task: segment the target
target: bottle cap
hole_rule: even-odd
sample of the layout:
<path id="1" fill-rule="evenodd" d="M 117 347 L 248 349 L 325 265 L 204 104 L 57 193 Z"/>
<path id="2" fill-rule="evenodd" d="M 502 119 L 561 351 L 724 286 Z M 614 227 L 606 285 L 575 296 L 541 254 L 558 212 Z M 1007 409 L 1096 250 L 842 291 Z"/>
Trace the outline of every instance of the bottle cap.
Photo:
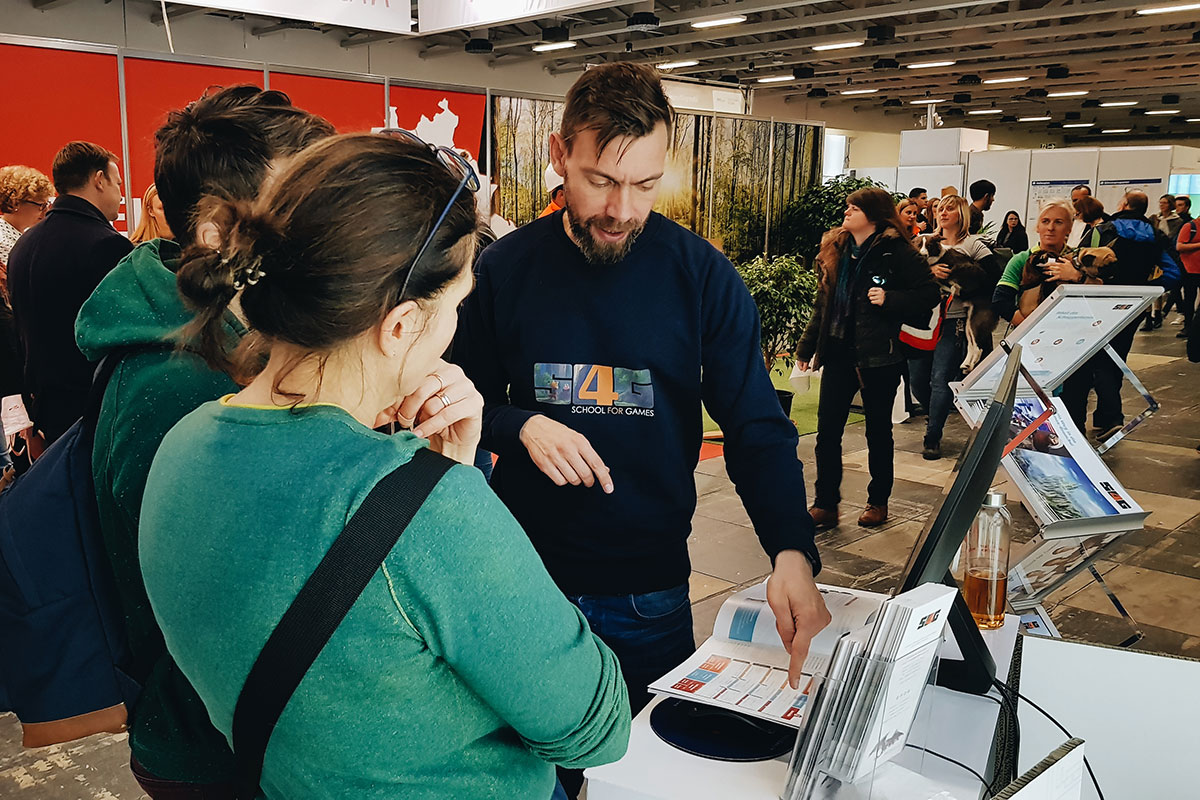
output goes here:
<path id="1" fill-rule="evenodd" d="M 988 508 L 1002 508 L 1006 506 L 1006 496 L 1004 492 L 996 490 L 990 490 L 986 495 L 983 503 L 983 507 Z"/>

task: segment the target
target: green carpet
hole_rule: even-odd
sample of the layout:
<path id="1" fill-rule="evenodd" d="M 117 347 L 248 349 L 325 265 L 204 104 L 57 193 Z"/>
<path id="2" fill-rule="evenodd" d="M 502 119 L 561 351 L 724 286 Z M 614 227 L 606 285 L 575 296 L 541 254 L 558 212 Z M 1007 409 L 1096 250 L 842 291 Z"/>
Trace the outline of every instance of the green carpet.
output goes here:
<path id="1" fill-rule="evenodd" d="M 819 394 L 820 379 L 815 377 L 810 380 L 810 389 L 806 392 L 795 395 L 793 400 L 791 418 L 796 425 L 799 435 L 813 434 L 817 428 L 817 410 Z M 777 389 L 790 389 L 788 378 L 791 372 L 791 367 L 785 367 L 781 359 L 771 372 L 771 379 Z M 704 409 L 703 413 L 704 433 L 719 431 L 719 427 Z M 863 418 L 860 414 L 850 413 L 848 424 L 861 422 Z"/>

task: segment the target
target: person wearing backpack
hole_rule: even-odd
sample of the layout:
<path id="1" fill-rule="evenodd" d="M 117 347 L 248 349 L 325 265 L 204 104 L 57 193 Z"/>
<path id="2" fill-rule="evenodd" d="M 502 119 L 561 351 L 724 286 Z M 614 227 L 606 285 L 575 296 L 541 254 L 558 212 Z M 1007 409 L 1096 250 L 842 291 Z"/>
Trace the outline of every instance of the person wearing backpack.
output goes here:
<path id="1" fill-rule="evenodd" d="M 1081 240 L 1081 247 L 1110 247 L 1118 258 L 1113 272 L 1104 279 L 1104 283 L 1122 285 L 1160 285 L 1171 288 L 1179 282 L 1180 269 L 1173 256 L 1173 243 L 1146 218 L 1149 197 L 1142 191 L 1130 191 L 1124 196 L 1117 212 L 1107 221 L 1093 227 Z M 1064 381 L 1060 395 L 1079 431 L 1086 430 L 1088 398 L 1094 388 L 1096 395 L 1092 434 L 1103 442 L 1124 426 L 1121 391 L 1124 374 L 1104 350 L 1086 362 Z M 1109 344 L 1122 360 L 1127 357 L 1137 330 L 1136 320 L 1115 336 Z"/>
<path id="2" fill-rule="evenodd" d="M 228 372 L 212 369 L 193 352 L 174 352 L 177 332 L 192 318 L 178 294 L 176 279 L 182 245 L 192 244 L 202 234 L 192 220 L 201 196 L 214 191 L 239 199 L 252 199 L 277 160 L 295 153 L 308 144 L 334 133 L 328 122 L 292 105 L 285 94 L 238 85 L 218 91 L 172 113 L 156 135 L 155 178 L 167 222 L 180 242 L 157 238 L 138 246 L 104 279 L 82 307 L 76 323 L 76 343 L 90 361 L 112 356 L 119 360 L 103 398 L 93 448 L 92 466 L 102 538 L 113 572 L 131 657 L 127 672 L 145 687 L 129 717 L 131 769 L 150 798 L 233 798 L 234 762 L 227 742 L 212 725 L 205 708 L 168 653 L 146 596 L 136 549 L 145 477 L 163 436 L 177 421 L 203 403 L 238 389 Z M 231 348 L 246 330 L 232 312 L 222 318 Z"/>
<path id="3" fill-rule="evenodd" d="M 628 695 L 616 658 L 552 581 L 526 534 L 471 464 L 482 433 L 483 398 L 460 368 L 441 360 L 457 326 L 457 308 L 470 291 L 478 222 L 470 190 L 478 185 L 472 168 L 452 151 L 407 138 L 359 134 L 332 138 L 301 153 L 255 203 L 212 200 L 200 214 L 220 224 L 219 242 L 188 248 L 179 271 L 179 289 L 198 313 L 192 328 L 215 367 L 227 361 L 223 318 L 235 296 L 269 358 L 244 365 L 255 376 L 242 391 L 199 407 L 167 434 L 153 462 L 143 501 L 140 553 L 148 594 L 170 649 L 241 761 L 265 756 L 252 780 L 268 800 L 323 798 L 549 798 L 555 786 L 554 764 L 580 768 L 616 761 L 626 749 L 631 724 Z M 393 534 L 380 559 L 359 561 L 370 578 L 349 589 L 338 571 L 316 601 L 352 594 L 344 616 L 313 649 L 295 647 L 279 662 L 268 656 L 293 609 L 303 606 L 348 529 L 382 486 L 395 509 L 420 502 L 401 522 L 384 519 Z M 302 677 L 277 697 L 286 709 L 253 749 L 238 747 L 244 709 L 257 707 L 258 690 L 274 691 L 265 662 Z M 417 485 L 420 461 L 454 463 L 431 485 Z M 306 669 L 296 670 L 292 652 L 319 653 Z M 373 430 L 395 420 L 408 430 L 389 436 Z"/>

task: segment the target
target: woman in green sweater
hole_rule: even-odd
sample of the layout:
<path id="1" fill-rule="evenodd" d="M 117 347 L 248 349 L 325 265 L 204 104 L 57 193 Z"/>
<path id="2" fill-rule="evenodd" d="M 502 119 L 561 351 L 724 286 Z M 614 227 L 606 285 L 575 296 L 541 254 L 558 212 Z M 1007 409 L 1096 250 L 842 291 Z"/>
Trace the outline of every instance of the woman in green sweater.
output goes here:
<path id="1" fill-rule="evenodd" d="M 626 691 L 616 660 L 552 583 L 524 533 L 471 465 L 481 428 L 482 398 L 460 371 L 439 358 L 454 334 L 457 306 L 471 290 L 476 215 L 462 165 L 447 152 L 388 137 L 361 135 L 332 138 L 301 153 L 254 204 L 211 202 L 197 238 L 209 246 L 188 249 L 179 272 L 180 289 L 198 314 L 195 326 L 215 365 L 224 362 L 222 318 L 236 294 L 248 326 L 266 347 L 266 362 L 241 392 L 200 407 L 170 431 L 154 459 L 143 500 L 139 552 L 148 595 L 171 653 L 227 739 L 241 687 L 266 640 L 351 515 L 377 483 L 426 445 L 460 462 L 440 481 L 314 663 L 286 707 L 268 743 L 261 785 L 266 798 L 550 798 L 555 764 L 580 768 L 618 760 L 627 746 L 630 720 Z M 413 430 L 389 436 L 373 430 L 394 419 Z"/>

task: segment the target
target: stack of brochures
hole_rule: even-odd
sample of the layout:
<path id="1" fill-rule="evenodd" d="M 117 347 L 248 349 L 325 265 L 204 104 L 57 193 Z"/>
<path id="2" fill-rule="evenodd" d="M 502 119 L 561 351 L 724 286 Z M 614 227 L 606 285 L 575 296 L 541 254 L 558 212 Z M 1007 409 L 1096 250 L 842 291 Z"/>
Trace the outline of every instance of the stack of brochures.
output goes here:
<path id="1" fill-rule="evenodd" d="M 812 642 L 799 688 L 792 690 L 787 679 L 789 658 L 780 641 L 763 583 L 731 596 L 720 609 L 712 636 L 689 659 L 650 686 L 651 691 L 720 707 L 801 729 L 793 756 L 786 799 L 808 797 L 801 789 L 812 778 L 832 777 L 850 784 L 873 772 L 875 764 L 894 758 L 903 748 L 936 657 L 945 624 L 957 589 L 930 583 L 894 597 L 837 587 L 819 586 L 833 621 Z"/>

